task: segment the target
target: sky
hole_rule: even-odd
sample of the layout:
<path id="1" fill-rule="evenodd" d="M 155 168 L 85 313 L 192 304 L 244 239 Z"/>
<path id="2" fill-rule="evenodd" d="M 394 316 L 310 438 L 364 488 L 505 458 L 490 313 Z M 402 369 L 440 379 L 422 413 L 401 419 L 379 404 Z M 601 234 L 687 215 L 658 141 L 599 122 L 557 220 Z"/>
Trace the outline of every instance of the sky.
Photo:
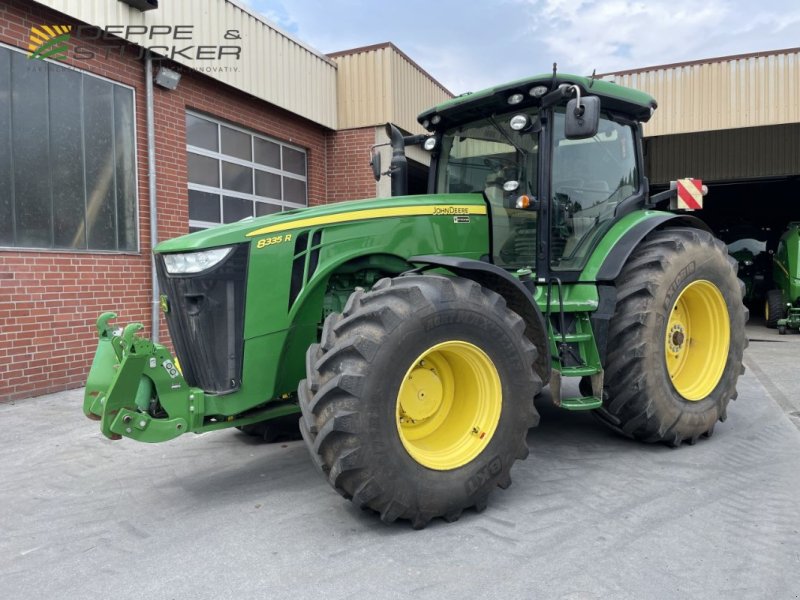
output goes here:
<path id="1" fill-rule="evenodd" d="M 303 42 L 324 53 L 391 41 L 452 92 L 457 94 L 552 70 L 552 64 L 557 61 L 559 71 L 586 75 L 690 60 L 800 46 L 800 3 L 795 0 L 647 0 L 495 0 L 491 1 L 411 0 L 389 3 L 359 0 L 240 0 Z"/>

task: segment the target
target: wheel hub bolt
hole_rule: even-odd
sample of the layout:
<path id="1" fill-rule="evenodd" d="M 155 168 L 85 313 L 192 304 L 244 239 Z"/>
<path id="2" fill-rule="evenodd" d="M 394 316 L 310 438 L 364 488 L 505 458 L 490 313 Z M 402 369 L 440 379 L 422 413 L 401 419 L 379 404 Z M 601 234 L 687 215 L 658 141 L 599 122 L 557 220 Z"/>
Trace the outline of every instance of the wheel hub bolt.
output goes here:
<path id="1" fill-rule="evenodd" d="M 682 324 L 677 323 L 672 326 L 668 337 L 670 349 L 672 352 L 677 354 L 681 350 L 686 338 L 685 332 Z"/>

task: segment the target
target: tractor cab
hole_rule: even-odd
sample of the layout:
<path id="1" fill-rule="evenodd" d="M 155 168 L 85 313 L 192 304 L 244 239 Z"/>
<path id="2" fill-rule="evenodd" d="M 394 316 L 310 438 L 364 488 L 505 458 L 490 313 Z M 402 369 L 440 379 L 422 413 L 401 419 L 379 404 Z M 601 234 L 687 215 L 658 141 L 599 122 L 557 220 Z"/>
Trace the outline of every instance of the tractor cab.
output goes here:
<path id="1" fill-rule="evenodd" d="M 634 126 L 619 123 L 606 116 L 599 118 L 598 132 L 590 138 L 568 139 L 565 134 L 566 116 L 564 110 L 554 111 L 551 117 L 552 131 L 548 137 L 540 121 L 541 111 L 535 107 L 462 124 L 442 132 L 440 153 L 436 164 L 435 193 L 478 192 L 485 194 L 492 214 L 492 257 L 495 264 L 513 269 L 536 265 L 538 241 L 550 230 L 549 268 L 553 271 L 581 271 L 596 240 L 611 226 L 620 202 L 634 196 L 643 184 L 638 175 Z M 539 214 L 549 195 L 551 226 L 539 233 Z M 543 143 L 546 135 L 550 144 Z"/>
<path id="2" fill-rule="evenodd" d="M 568 75 L 534 77 L 474 94 L 460 96 L 421 114 L 418 121 L 433 134 L 425 146 L 432 150 L 430 194 L 483 193 L 491 212 L 492 262 L 507 269 L 532 268 L 541 281 L 554 275 L 565 281 L 576 280 L 600 240 L 618 218 L 645 203 L 648 185 L 644 174 L 639 123 L 648 120 L 657 103 L 650 96 L 603 81 Z"/>

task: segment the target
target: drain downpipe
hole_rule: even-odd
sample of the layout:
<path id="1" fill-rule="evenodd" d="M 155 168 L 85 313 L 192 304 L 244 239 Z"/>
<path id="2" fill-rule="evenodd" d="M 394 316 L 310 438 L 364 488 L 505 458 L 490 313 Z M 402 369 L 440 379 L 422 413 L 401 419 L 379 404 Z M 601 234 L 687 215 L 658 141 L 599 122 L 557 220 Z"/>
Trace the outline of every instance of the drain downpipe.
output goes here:
<path id="1" fill-rule="evenodd" d="M 159 336 L 160 308 L 157 277 L 153 250 L 158 242 L 158 231 L 156 185 L 155 149 L 154 116 L 153 70 L 151 53 L 147 51 L 145 56 L 146 102 L 147 151 L 148 161 L 148 187 L 151 249 L 151 287 L 152 291 L 151 306 L 151 340 L 158 344 Z"/>

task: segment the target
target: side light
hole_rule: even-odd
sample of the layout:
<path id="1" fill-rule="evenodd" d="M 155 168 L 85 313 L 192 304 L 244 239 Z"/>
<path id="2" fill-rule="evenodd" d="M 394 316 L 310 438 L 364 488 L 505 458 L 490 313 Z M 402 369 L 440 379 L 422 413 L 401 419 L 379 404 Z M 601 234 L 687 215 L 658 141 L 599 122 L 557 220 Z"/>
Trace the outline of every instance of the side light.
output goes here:
<path id="1" fill-rule="evenodd" d="M 163 255 L 167 272 L 171 274 L 184 274 L 197 273 L 208 269 L 218 264 L 226 258 L 232 251 L 234 247 L 223 247 L 209 250 L 194 252 L 166 254 Z"/>
<path id="2" fill-rule="evenodd" d="M 530 204 L 530 199 L 528 195 L 522 195 L 517 198 L 516 203 L 516 208 L 520 209 L 524 209 L 529 208 Z"/>

